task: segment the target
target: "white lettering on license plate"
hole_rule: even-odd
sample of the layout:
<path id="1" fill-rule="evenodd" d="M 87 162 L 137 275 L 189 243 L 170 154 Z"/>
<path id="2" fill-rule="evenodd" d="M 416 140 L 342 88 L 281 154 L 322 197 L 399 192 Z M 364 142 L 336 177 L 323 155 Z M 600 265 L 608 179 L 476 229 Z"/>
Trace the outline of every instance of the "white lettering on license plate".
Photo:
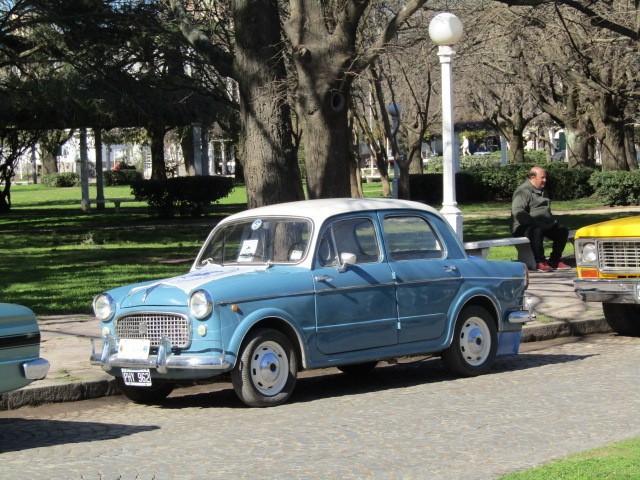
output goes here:
<path id="1" fill-rule="evenodd" d="M 132 386 L 147 387 L 152 385 L 151 377 L 149 369 L 126 369 L 122 368 L 122 375 L 125 385 Z"/>

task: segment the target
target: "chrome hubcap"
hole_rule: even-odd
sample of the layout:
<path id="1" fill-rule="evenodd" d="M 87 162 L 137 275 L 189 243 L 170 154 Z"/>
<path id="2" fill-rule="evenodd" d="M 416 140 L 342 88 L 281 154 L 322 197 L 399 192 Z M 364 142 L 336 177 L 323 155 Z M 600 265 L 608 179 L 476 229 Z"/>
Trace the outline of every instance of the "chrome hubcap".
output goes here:
<path id="1" fill-rule="evenodd" d="M 481 365 L 488 357 L 491 347 L 491 340 L 489 328 L 483 320 L 479 318 L 472 318 L 467 321 L 462 328 L 460 334 L 460 349 L 463 356 L 468 364 L 474 366 Z"/>
<path id="2" fill-rule="evenodd" d="M 256 389 L 262 394 L 268 396 L 273 396 L 278 394 L 284 387 L 288 377 L 289 369 L 288 367 L 289 363 L 286 353 L 278 343 L 270 341 L 260 344 L 255 350 L 251 360 L 250 370 L 252 382 Z"/>

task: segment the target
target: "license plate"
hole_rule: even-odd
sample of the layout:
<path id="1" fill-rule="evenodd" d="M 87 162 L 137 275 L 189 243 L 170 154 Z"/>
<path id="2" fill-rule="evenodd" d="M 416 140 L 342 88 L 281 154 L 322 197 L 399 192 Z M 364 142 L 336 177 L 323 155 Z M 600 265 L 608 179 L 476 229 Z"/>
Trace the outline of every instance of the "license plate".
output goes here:
<path id="1" fill-rule="evenodd" d="M 125 385 L 132 386 L 144 387 L 148 387 L 152 385 L 150 371 L 149 369 L 126 369 L 122 368 L 122 375 Z"/>
<path id="2" fill-rule="evenodd" d="M 120 339 L 118 343 L 118 352 L 117 356 L 121 358 L 138 359 L 144 359 L 148 358 L 150 351 L 150 339 Z"/>

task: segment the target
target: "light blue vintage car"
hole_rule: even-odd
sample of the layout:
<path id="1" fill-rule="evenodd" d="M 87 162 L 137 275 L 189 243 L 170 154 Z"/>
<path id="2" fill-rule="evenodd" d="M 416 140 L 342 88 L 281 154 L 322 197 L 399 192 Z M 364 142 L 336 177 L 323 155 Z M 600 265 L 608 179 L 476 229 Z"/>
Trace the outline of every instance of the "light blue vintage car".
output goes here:
<path id="1" fill-rule="evenodd" d="M 387 199 L 330 199 L 290 203 L 252 209 L 226 218 L 211 232 L 189 272 L 183 276 L 121 287 L 95 297 L 93 307 L 102 327 L 103 348 L 91 354 L 92 362 L 115 376 L 125 396 L 142 404 L 161 401 L 181 382 L 205 381 L 228 371 L 239 399 L 251 406 L 272 406 L 286 401 L 292 393 L 299 370 L 335 366 L 345 373 L 362 373 L 375 367 L 380 360 L 429 353 L 438 353 L 451 371 L 467 377 L 489 371 L 497 355 L 518 353 L 522 324 L 531 318 L 524 295 L 528 284 L 527 269 L 523 263 L 490 261 L 468 257 L 455 233 L 437 211 L 421 203 Z"/>
<path id="2" fill-rule="evenodd" d="M 24 306 L 12 304 L 0 303 L 0 394 L 19 389 L 37 380 L 45 377 L 49 369 L 49 361 L 40 358 L 40 332 L 36 317 L 32 310 Z"/>

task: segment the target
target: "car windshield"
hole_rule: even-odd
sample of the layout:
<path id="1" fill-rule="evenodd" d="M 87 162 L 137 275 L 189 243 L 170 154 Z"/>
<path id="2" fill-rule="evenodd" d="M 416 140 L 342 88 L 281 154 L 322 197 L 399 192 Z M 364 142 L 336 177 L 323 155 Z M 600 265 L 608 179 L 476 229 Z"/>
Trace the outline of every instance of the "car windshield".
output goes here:
<path id="1" fill-rule="evenodd" d="M 226 224 L 217 229 L 204 248 L 196 263 L 197 268 L 210 264 L 222 265 L 235 264 L 276 263 L 298 263 L 306 256 L 310 237 L 311 225 L 309 221 L 305 219 L 285 217 L 279 218 L 251 218 L 232 223 Z"/>

